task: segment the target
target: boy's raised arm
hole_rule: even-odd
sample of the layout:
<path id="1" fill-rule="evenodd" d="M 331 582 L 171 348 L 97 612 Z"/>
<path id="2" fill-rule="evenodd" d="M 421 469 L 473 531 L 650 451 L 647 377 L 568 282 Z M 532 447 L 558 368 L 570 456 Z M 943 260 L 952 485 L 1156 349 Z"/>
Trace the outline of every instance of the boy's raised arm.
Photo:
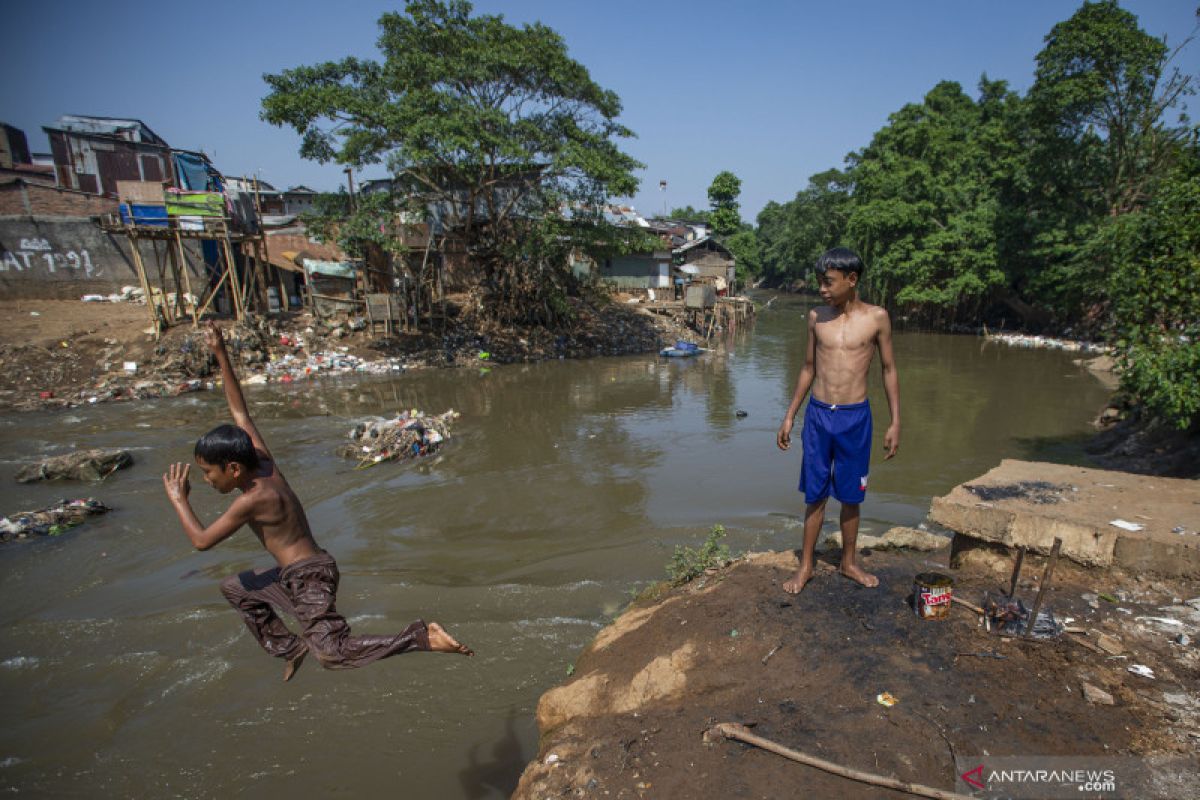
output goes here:
<path id="1" fill-rule="evenodd" d="M 222 333 L 214 321 L 210 320 L 205 330 L 206 342 L 217 360 L 221 373 L 224 392 L 234 423 L 249 435 L 256 449 L 262 451 L 270 458 L 271 454 L 250 416 L 239 382 L 226 349 Z"/>

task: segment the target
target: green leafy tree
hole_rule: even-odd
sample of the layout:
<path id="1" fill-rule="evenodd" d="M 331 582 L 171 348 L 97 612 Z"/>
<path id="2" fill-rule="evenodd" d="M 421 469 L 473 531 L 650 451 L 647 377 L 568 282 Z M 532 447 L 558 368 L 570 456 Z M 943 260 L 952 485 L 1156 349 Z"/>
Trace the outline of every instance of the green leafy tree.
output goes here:
<path id="1" fill-rule="evenodd" d="M 1145 405 L 1151 414 L 1174 423 L 1181 429 L 1200 424 L 1200 223 L 1200 152 L 1193 147 L 1191 155 L 1164 177 L 1146 208 L 1114 219 L 1098 238 L 1110 251 L 1107 260 L 1115 266 L 1108 281 L 1113 301 L 1109 332 L 1116 348 L 1122 387 Z"/>
<path id="2" fill-rule="evenodd" d="M 1070 18 L 1054 26 L 1037 58 L 1035 81 L 1028 96 L 1031 104 L 1031 189 L 1027 210 L 1033 215 L 1031 293 L 1047 299 L 1067 321 L 1104 313 L 1110 265 L 1093 257 L 1097 250 L 1087 244 L 1093 236 L 1102 236 L 1105 219 L 1138 210 L 1153 196 L 1155 182 L 1169 171 L 1188 129 L 1168 113 L 1193 91 L 1193 78 L 1170 66 L 1174 55 L 1165 42 L 1142 31 L 1134 14 L 1120 8 L 1114 0 L 1084 3 Z"/>
<path id="3" fill-rule="evenodd" d="M 807 188 L 797 193 L 794 199 L 783 204 L 771 202 L 766 205 L 757 218 L 757 235 L 760 253 L 761 273 L 768 282 L 777 285 L 808 277 L 816 260 L 825 250 L 843 243 L 851 202 L 849 176 L 834 168 L 810 177 Z"/>
<path id="4" fill-rule="evenodd" d="M 741 226 L 738 198 L 741 190 L 741 181 L 732 172 L 722 171 L 715 176 L 707 191 L 712 209 L 709 219 L 715 233 L 720 236 L 729 236 L 737 232 Z"/>
<path id="5" fill-rule="evenodd" d="M 638 183 L 632 172 L 642 165 L 620 150 L 615 141 L 634 134 L 617 121 L 622 106 L 616 94 L 597 85 L 583 66 L 570 58 L 561 36 L 541 23 L 516 27 L 493 15 L 473 16 L 471 5 L 463 0 L 409 0 L 403 13 L 386 13 L 379 19 L 381 62 L 351 57 L 265 76 L 270 91 L 263 102 L 262 117 L 272 124 L 294 128 L 301 137 L 301 154 L 307 158 L 356 166 L 384 163 L 395 179 L 394 190 L 436 227 L 462 239 L 475 269 L 484 309 L 496 320 L 551 325 L 569 317 L 568 295 L 577 289 L 565 256 L 575 246 L 594 251 L 619 246 L 600 213 L 608 196 L 634 195 Z"/>
<path id="6" fill-rule="evenodd" d="M 875 135 L 870 145 L 850 158 L 855 201 L 846 227 L 849 243 L 860 251 L 869 267 L 864 280 L 878 302 L 898 305 L 907 313 L 930 322 L 943 324 L 977 316 L 1007 282 L 998 257 L 996 230 L 1000 206 L 993 176 L 993 153 L 985 144 L 982 107 L 967 96 L 956 82 L 940 82 L 920 103 L 907 105 L 889 118 L 889 124 Z"/>
<path id="7" fill-rule="evenodd" d="M 667 215 L 669 219 L 689 222 L 706 223 L 710 221 L 711 212 L 707 210 L 698 210 L 689 205 L 675 208 Z"/>

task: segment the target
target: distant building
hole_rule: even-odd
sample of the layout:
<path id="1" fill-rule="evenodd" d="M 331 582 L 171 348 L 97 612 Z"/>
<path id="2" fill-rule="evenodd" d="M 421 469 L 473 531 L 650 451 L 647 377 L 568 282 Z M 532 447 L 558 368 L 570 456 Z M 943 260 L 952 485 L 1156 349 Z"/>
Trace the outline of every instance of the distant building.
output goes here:
<path id="1" fill-rule="evenodd" d="M 25 133 L 16 127 L 0 122 L 0 167 L 11 168 L 16 164 L 31 164 L 31 158 Z"/>

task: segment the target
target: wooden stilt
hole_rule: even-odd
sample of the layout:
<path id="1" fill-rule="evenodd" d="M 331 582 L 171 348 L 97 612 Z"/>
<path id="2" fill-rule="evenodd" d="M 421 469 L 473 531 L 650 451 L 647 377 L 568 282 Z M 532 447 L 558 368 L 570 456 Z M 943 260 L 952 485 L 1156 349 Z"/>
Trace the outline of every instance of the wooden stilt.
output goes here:
<path id="1" fill-rule="evenodd" d="M 155 340 L 158 341 L 160 330 L 159 321 L 154 302 L 139 249 L 139 243 L 136 234 L 130 230 L 129 237 L 134 263 L 145 298 L 150 316 Z"/>
<path id="2" fill-rule="evenodd" d="M 196 297 L 193 293 L 190 281 L 190 274 L 189 265 L 178 228 L 174 233 L 174 238 L 187 295 L 194 298 Z M 196 302 L 189 299 L 188 304 L 190 307 L 194 326 L 198 325 L 199 319 Z"/>
<path id="3" fill-rule="evenodd" d="M 236 263 L 228 236 L 221 240 L 222 248 L 226 262 L 234 308 L 235 318 L 239 321 L 244 320 L 244 310 L 242 302 L 240 279 L 237 274 Z"/>

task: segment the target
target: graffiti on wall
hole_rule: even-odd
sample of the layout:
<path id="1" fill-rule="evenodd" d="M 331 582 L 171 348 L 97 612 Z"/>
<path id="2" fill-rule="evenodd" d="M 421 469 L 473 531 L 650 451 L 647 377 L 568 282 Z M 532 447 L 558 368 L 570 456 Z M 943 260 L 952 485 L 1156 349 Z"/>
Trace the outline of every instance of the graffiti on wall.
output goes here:
<path id="1" fill-rule="evenodd" d="M 22 238 L 19 242 L 19 248 L 14 251 L 4 250 L 0 256 L 0 272 L 23 272 L 44 269 L 51 274 L 68 270 L 77 272 L 81 270 L 87 278 L 97 278 L 103 276 L 103 268 L 94 266 L 87 248 L 63 249 L 53 247 L 46 238 Z"/>

